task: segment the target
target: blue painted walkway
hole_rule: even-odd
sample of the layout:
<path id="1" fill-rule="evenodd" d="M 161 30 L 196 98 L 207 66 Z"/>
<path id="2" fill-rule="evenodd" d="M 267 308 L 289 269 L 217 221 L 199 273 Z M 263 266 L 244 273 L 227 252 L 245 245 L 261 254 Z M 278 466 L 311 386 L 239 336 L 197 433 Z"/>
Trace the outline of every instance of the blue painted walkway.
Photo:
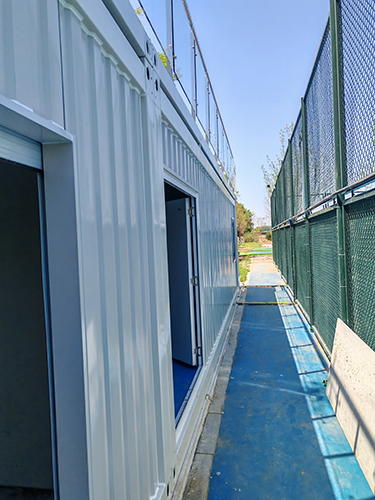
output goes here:
<path id="1" fill-rule="evenodd" d="M 326 362 L 304 322 L 294 306 L 261 306 L 245 306 L 238 340 L 238 344 L 230 376 L 217 446 L 213 461 L 208 500 L 251 499 L 256 500 L 375 500 L 364 476 L 339 425 L 325 393 L 323 382 L 328 376 Z M 246 302 L 285 302 L 290 301 L 280 276 L 270 261 L 255 260 L 247 293 Z M 261 289 L 260 285 L 279 285 Z"/>

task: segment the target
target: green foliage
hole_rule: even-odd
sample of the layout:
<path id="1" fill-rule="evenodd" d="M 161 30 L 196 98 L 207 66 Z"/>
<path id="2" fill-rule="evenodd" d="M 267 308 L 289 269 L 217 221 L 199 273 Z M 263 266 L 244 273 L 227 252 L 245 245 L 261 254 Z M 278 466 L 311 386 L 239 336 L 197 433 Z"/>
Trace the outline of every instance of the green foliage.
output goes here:
<path id="1" fill-rule="evenodd" d="M 245 235 L 244 239 L 246 243 L 259 243 L 260 238 L 260 234 L 258 231 L 254 230 L 253 230 L 250 232 L 245 234 Z"/>
<path id="2" fill-rule="evenodd" d="M 239 238 L 243 238 L 245 234 L 251 231 L 253 227 L 253 218 L 254 214 L 241 203 L 240 204 L 237 200 L 236 204 L 237 218 L 237 234 Z"/>
<path id="3" fill-rule="evenodd" d="M 293 121 L 291 124 L 286 126 L 280 130 L 279 134 L 280 144 L 280 154 L 276 156 L 276 160 L 271 160 L 267 154 L 266 160 L 267 164 L 261 166 L 262 171 L 264 180 L 268 194 L 271 195 L 276 183 L 277 177 L 281 167 L 283 161 L 287 146 L 288 141 L 293 131 L 294 126 Z"/>
<path id="4" fill-rule="evenodd" d="M 272 240 L 272 236 L 271 232 L 267 232 L 265 237 L 266 239 L 266 240 L 270 241 Z"/>
<path id="5" fill-rule="evenodd" d="M 239 276 L 240 282 L 245 282 L 246 280 L 247 275 L 249 271 L 249 269 L 243 261 L 240 261 L 239 264 Z"/>
<path id="6" fill-rule="evenodd" d="M 251 252 L 253 250 L 261 247 L 261 245 L 258 240 L 255 242 L 246 242 L 239 244 L 238 248 L 239 256 L 249 255 Z"/>

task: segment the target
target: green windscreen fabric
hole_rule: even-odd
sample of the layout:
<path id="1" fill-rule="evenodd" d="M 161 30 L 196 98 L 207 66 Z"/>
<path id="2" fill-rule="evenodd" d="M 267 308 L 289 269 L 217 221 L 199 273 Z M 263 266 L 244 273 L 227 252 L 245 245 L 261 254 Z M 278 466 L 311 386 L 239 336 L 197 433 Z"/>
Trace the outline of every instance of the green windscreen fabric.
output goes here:
<path id="1" fill-rule="evenodd" d="M 281 256 L 280 263 L 281 265 L 280 270 L 285 279 L 286 279 L 287 267 L 287 258 L 286 241 L 286 237 L 285 228 L 284 228 L 280 230 L 280 234 L 281 236 L 280 240 L 281 246 L 280 244 Z"/>
<path id="2" fill-rule="evenodd" d="M 295 274 L 296 282 L 295 291 L 296 297 L 304 309 L 307 314 L 309 314 L 310 306 L 309 271 L 309 265 L 308 242 L 307 233 L 308 227 L 306 222 L 302 222 L 294 226 L 295 265 Z"/>
<path id="3" fill-rule="evenodd" d="M 293 278 L 293 274 L 292 265 L 293 261 L 292 256 L 292 247 L 291 232 L 291 228 L 286 226 L 285 230 L 286 246 L 286 273 L 285 277 L 288 285 L 289 285 L 292 290 L 294 289 Z"/>
<path id="4" fill-rule="evenodd" d="M 272 234 L 273 257 L 273 259 L 277 267 L 279 267 L 279 242 L 280 238 L 279 236 L 280 232 L 278 231 L 273 231 Z"/>
<path id="5" fill-rule="evenodd" d="M 339 272 L 338 251 L 337 220 L 336 211 L 334 210 L 316 217 L 312 218 L 310 222 L 312 287 L 313 305 L 313 315 L 314 323 L 322 338 L 330 352 L 332 351 L 337 319 L 340 315 L 340 293 Z"/>
<path id="6" fill-rule="evenodd" d="M 347 238 L 346 245 L 348 265 L 349 318 L 350 326 L 357 335 L 370 347 L 375 351 L 375 260 L 374 256 L 375 242 L 375 196 L 368 199 L 359 201 L 348 206 L 346 213 L 346 220 Z"/>

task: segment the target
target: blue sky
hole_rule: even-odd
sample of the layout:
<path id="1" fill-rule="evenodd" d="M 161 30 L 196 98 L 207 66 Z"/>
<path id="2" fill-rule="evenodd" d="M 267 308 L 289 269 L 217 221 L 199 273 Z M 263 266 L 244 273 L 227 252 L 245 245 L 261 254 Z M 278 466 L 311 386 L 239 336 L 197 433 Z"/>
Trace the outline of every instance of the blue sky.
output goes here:
<path id="1" fill-rule="evenodd" d="M 279 130 L 295 121 L 300 108 L 301 98 L 304 94 L 329 13 L 329 0 L 186 0 L 191 14 L 199 42 L 233 152 L 237 168 L 237 188 L 240 194 L 240 201 L 260 218 L 266 215 L 265 202 L 266 194 L 261 165 L 266 163 L 267 154 L 273 160 L 280 151 Z M 190 38 L 181 1 L 175 0 L 175 16 L 186 22 L 179 27 L 178 40 L 183 43 L 176 48 L 186 47 L 187 53 L 178 51 L 177 64 L 182 64 L 181 75 L 185 85 L 190 79 Z M 162 42 L 166 44 L 166 0 L 141 0 Z M 139 5 L 137 0 L 130 0 L 135 8 Z M 146 22 L 140 18 L 146 29 Z"/>
<path id="2" fill-rule="evenodd" d="M 261 165 L 266 163 L 266 155 L 275 158 L 280 149 L 279 130 L 296 119 L 300 106 L 300 100 L 305 91 L 329 12 L 329 0 L 239 0 L 233 3 L 226 0 L 187 0 L 197 35 L 235 158 L 237 169 L 237 186 L 242 203 L 260 217 L 265 214 L 265 193 Z"/>

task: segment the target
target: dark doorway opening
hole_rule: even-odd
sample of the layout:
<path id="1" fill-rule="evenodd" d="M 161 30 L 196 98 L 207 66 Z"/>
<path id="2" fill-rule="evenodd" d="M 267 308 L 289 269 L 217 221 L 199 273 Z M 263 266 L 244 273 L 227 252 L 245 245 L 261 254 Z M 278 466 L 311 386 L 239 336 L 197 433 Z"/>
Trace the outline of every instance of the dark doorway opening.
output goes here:
<path id="1" fill-rule="evenodd" d="M 54 499 L 50 405 L 50 388 L 48 370 L 48 357 L 43 280 L 43 268 L 41 233 L 41 193 L 39 171 L 8 162 L 0 160 L 0 382 L 0 500 L 11 499 L 50 500 Z"/>
<path id="2" fill-rule="evenodd" d="M 195 199 L 172 185 L 165 183 L 165 195 L 167 238 L 169 285 L 171 325 L 173 371 L 173 380 L 176 424 L 179 420 L 186 405 L 196 380 L 201 364 L 201 346 L 199 312 L 198 262 L 197 255 L 197 232 L 195 212 Z"/>

